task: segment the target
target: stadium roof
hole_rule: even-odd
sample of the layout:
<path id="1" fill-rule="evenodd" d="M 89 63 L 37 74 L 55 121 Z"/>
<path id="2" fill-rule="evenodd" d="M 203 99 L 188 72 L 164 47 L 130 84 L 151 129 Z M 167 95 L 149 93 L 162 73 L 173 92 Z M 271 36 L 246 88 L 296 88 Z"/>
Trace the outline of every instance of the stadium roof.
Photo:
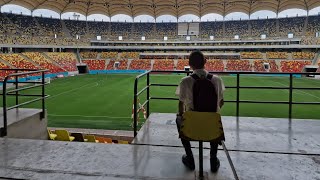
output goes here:
<path id="1" fill-rule="evenodd" d="M 162 15 L 171 15 L 178 17 L 188 14 L 193 14 L 200 17 L 210 13 L 216 13 L 224 16 L 233 12 L 242 12 L 249 15 L 260 10 L 269 10 L 278 13 L 284 10 L 295 8 L 307 10 L 310 10 L 316 7 L 320 6 L 320 0 L 0 0 L 0 4 L 1 6 L 9 4 L 13 4 L 22 6 L 32 11 L 38 9 L 47 9 L 52 10 L 60 14 L 67 12 L 76 12 L 88 16 L 94 14 L 102 14 L 110 17 L 119 14 L 125 14 L 134 17 L 141 15 L 149 15 L 156 18 Z"/>

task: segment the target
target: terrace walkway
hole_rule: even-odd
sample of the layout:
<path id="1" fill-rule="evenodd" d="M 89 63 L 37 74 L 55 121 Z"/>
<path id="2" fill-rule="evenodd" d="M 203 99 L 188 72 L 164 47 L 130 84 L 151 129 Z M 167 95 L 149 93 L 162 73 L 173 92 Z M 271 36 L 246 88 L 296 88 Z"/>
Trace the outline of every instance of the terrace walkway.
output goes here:
<path id="1" fill-rule="evenodd" d="M 149 119 L 144 125 L 131 145 L 69 142 L 62 142 L 0 138 L 0 178 L 33 179 L 132 179 L 195 179 L 195 174 L 185 168 L 181 162 L 181 157 L 184 153 L 177 135 L 174 114 L 151 114 Z M 226 136 L 226 146 L 230 149 L 230 154 L 240 179 L 277 179 L 281 180 L 292 179 L 320 179 L 320 121 L 314 120 L 293 120 L 290 129 L 287 119 L 240 118 L 238 124 L 234 117 L 222 117 Z M 221 167 L 217 174 L 209 173 L 209 149 L 204 149 L 204 171 L 209 179 L 233 179 L 233 175 L 224 153 L 221 149 L 218 153 L 221 162 Z M 195 159 L 199 150 L 194 148 Z"/>

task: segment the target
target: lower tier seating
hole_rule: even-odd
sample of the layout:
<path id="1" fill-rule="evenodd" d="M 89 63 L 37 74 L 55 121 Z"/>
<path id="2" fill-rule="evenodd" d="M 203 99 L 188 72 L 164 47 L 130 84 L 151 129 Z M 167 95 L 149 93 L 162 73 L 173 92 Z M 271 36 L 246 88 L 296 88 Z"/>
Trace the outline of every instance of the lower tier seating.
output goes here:
<path id="1" fill-rule="evenodd" d="M 104 60 L 82 60 L 83 63 L 86 63 L 90 71 L 91 70 L 105 70 L 106 68 L 106 61 Z"/>

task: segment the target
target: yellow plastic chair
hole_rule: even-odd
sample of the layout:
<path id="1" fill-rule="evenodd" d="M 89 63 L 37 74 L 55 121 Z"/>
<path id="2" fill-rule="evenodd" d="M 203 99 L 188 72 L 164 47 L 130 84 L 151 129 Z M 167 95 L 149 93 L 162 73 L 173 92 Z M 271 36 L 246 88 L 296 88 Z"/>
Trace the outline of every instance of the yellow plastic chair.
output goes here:
<path id="1" fill-rule="evenodd" d="M 106 142 L 104 137 L 95 136 L 95 139 L 99 141 L 99 143 L 108 143 Z"/>
<path id="2" fill-rule="evenodd" d="M 99 143 L 98 139 L 97 141 L 94 135 L 86 135 L 83 137 L 89 141 L 86 142 L 90 142 Z"/>
<path id="3" fill-rule="evenodd" d="M 48 129 L 47 129 L 49 140 L 55 140 L 57 136 L 57 134 L 52 133 L 52 131 Z"/>
<path id="4" fill-rule="evenodd" d="M 121 144 L 129 144 L 129 142 L 128 141 L 118 140 L 118 143 Z"/>
<path id="5" fill-rule="evenodd" d="M 63 141 L 72 141 L 76 138 L 74 137 L 69 135 L 69 132 L 65 130 L 55 130 L 55 132 L 57 135 L 56 140 Z"/>
<path id="6" fill-rule="evenodd" d="M 180 132 L 179 131 L 180 137 L 190 141 L 199 141 L 199 178 L 202 179 L 204 178 L 203 173 L 203 142 L 213 142 L 221 144 L 228 158 L 229 163 L 233 171 L 235 179 L 238 179 L 238 177 L 231 159 L 227 149 L 224 143 L 225 139 L 222 122 L 221 121 L 221 116 L 219 113 L 211 112 L 202 112 L 188 111 L 183 114 L 183 120 Z"/>

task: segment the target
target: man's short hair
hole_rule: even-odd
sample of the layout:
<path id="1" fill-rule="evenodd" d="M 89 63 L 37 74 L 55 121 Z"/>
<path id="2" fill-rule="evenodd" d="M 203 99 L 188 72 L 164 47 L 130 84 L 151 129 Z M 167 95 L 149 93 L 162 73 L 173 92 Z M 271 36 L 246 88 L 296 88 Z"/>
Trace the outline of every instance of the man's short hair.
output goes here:
<path id="1" fill-rule="evenodd" d="M 194 51 L 190 54 L 189 59 L 189 65 L 194 68 L 196 69 L 200 69 L 204 68 L 205 62 L 205 58 L 202 52 L 198 50 L 197 50 L 195 51 Z"/>

